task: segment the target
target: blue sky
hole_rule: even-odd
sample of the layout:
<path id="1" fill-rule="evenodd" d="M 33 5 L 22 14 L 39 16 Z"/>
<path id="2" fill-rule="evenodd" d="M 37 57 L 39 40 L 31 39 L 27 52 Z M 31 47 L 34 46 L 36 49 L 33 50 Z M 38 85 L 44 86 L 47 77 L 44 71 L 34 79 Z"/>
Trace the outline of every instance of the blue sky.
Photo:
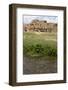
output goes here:
<path id="1" fill-rule="evenodd" d="M 25 24 L 31 23 L 31 21 L 35 19 L 40 20 L 46 20 L 47 22 L 56 23 L 58 22 L 58 17 L 56 16 L 52 16 L 44 15 L 46 16 L 42 15 L 24 15 L 23 18 Z"/>

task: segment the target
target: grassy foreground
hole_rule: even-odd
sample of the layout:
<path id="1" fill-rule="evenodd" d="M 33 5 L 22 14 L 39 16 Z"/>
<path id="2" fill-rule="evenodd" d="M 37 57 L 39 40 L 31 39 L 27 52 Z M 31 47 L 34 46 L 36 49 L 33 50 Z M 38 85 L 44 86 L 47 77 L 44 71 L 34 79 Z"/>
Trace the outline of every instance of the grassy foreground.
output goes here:
<path id="1" fill-rule="evenodd" d="M 52 57 L 52 56 L 56 57 L 57 55 L 57 37 L 56 33 L 52 32 L 24 32 L 24 36 L 23 39 L 24 37 L 23 43 L 23 47 L 24 51 L 23 49 L 24 55 L 31 57 L 39 57 L 43 56 L 44 57 L 48 56 Z"/>

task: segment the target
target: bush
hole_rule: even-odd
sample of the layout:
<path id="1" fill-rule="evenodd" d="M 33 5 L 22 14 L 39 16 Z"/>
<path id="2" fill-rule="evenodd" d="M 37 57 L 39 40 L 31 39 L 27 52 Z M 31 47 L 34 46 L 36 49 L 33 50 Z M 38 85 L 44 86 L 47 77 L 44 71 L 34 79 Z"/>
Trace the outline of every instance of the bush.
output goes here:
<path id="1" fill-rule="evenodd" d="M 50 56 L 57 56 L 57 48 L 50 46 L 46 45 L 45 50 L 45 55 Z"/>
<path id="2" fill-rule="evenodd" d="M 47 45 L 43 46 L 40 44 L 35 44 L 37 45 L 24 46 L 24 52 L 26 55 L 30 55 L 30 56 L 34 55 L 35 57 L 35 55 L 42 56 L 57 56 L 57 49 Z"/>

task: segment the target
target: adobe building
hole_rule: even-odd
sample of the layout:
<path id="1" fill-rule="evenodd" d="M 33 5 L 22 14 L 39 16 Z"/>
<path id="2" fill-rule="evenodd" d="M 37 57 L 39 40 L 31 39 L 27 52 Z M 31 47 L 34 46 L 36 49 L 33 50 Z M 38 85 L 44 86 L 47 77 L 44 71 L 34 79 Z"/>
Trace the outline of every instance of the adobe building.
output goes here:
<path id="1" fill-rule="evenodd" d="M 24 31 L 27 32 L 33 31 L 42 32 L 57 32 L 57 24 L 55 23 L 47 23 L 47 21 L 43 20 L 33 20 L 31 23 L 27 24 L 24 25 Z"/>

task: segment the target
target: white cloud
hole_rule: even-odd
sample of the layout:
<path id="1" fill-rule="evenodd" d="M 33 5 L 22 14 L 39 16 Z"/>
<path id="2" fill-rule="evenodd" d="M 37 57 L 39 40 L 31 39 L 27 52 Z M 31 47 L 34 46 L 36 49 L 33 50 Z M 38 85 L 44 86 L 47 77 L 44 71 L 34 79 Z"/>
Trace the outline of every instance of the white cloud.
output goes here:
<path id="1" fill-rule="evenodd" d="M 42 20 L 46 20 L 48 22 L 57 23 L 58 21 L 58 17 L 56 16 L 52 16 L 44 15 L 46 16 L 42 15 L 24 15 L 23 17 L 24 21 L 23 19 L 24 23 L 29 23 L 33 20 L 35 19 Z"/>

